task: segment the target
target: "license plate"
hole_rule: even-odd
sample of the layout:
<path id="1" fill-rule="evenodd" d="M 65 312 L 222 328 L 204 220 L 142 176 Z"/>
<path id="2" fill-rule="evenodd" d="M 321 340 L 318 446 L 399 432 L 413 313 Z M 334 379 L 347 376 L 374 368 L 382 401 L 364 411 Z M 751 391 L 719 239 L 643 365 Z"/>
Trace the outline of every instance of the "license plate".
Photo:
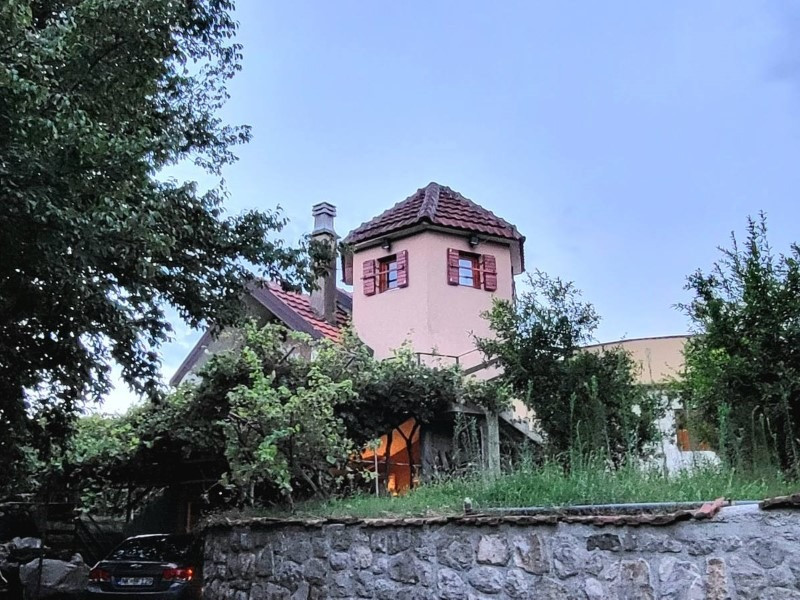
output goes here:
<path id="1" fill-rule="evenodd" d="M 151 577 L 121 577 L 117 579 L 117 584 L 121 586 L 152 586 L 154 579 Z"/>

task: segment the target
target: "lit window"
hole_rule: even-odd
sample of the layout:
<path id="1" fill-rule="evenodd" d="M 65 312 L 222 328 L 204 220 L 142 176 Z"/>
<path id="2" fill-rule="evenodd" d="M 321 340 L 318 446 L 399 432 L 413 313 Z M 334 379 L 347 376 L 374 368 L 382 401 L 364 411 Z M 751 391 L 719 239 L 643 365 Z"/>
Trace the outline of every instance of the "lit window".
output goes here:
<path id="1" fill-rule="evenodd" d="M 378 284 L 378 291 L 383 292 L 398 287 L 398 266 L 396 254 L 379 260 L 377 276 Z"/>

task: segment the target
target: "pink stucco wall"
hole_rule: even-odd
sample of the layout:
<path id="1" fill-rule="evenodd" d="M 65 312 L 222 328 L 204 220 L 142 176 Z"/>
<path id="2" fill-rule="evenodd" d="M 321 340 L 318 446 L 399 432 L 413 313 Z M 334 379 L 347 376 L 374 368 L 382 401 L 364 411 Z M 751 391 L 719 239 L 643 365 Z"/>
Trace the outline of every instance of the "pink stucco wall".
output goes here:
<path id="1" fill-rule="evenodd" d="M 432 231 L 424 231 L 402 239 L 393 240 L 391 250 L 374 247 L 356 252 L 354 259 L 353 320 L 357 333 L 375 352 L 376 358 L 385 358 L 408 340 L 415 351 L 459 356 L 474 350 L 473 334 L 487 337 L 490 332 L 486 321 L 479 315 L 491 307 L 493 297 L 511 299 L 513 294 L 511 255 L 508 245 L 482 241 L 474 250 L 468 245 L 467 237 Z M 447 248 L 494 255 L 497 262 L 498 288 L 495 293 L 464 286 L 452 286 L 447 283 Z M 402 250 L 408 250 L 408 286 L 369 296 L 363 294 L 362 265 L 365 260 L 379 259 Z M 480 353 L 476 351 L 462 358 L 464 368 L 483 362 Z"/>

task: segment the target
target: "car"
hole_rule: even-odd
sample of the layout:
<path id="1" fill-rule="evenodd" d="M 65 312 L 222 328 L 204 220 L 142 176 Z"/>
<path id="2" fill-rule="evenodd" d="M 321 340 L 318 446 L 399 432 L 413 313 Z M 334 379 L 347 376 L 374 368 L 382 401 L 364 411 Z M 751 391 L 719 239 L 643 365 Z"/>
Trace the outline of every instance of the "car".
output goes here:
<path id="1" fill-rule="evenodd" d="M 199 600 L 202 596 L 202 542 L 194 536 L 173 534 L 151 534 L 129 537 L 94 566 L 90 573 L 85 598 L 93 600 L 129 600 L 137 599 L 160 600 Z"/>

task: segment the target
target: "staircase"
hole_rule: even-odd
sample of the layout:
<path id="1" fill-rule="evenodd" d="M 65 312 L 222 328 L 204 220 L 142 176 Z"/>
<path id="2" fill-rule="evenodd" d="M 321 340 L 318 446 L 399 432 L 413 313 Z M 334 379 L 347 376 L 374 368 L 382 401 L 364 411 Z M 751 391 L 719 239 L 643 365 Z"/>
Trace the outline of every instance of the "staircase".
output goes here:
<path id="1" fill-rule="evenodd" d="M 543 445 L 543 440 L 541 436 L 534 427 L 532 415 L 522 404 L 519 400 L 512 400 L 515 409 L 504 411 L 498 415 L 501 422 L 525 438 L 539 445 Z M 490 380 L 500 375 L 496 360 L 477 362 L 469 366 L 464 369 L 464 374 L 484 380 Z M 460 357 L 460 364 L 464 364 L 464 359 Z M 521 416 L 524 414 L 529 416 Z"/>
<path id="2" fill-rule="evenodd" d="M 73 521 L 74 545 L 82 555 L 86 563 L 92 565 L 104 557 L 124 538 L 120 533 L 101 527 L 89 513 L 80 516 L 76 516 Z"/>

